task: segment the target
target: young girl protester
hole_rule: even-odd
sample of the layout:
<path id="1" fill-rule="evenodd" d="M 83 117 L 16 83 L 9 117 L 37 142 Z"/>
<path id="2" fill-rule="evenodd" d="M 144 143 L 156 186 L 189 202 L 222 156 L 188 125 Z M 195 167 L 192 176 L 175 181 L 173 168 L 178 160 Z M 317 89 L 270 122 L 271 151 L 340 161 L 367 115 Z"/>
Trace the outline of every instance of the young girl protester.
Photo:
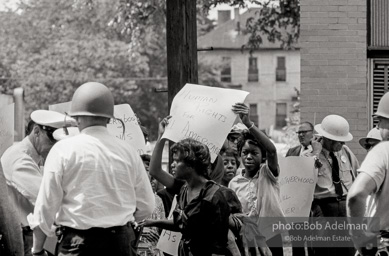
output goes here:
<path id="1" fill-rule="evenodd" d="M 206 179 L 210 163 L 210 153 L 207 146 L 190 138 L 182 140 L 174 144 L 171 149 L 173 154 L 173 163 L 175 170 L 175 178 L 161 169 L 162 152 L 166 140 L 160 138 L 156 144 L 150 162 L 150 174 L 152 175 L 168 188 L 176 188 L 177 192 L 177 205 L 173 213 L 173 220 L 146 220 L 140 225 L 149 226 L 153 226 L 174 231 L 179 231 L 183 234 L 179 246 L 178 256 L 183 256 L 190 255 L 197 256 L 228 255 L 227 246 L 228 223 L 230 212 L 229 206 L 222 192 L 221 187 L 214 182 Z M 160 130 L 167 126 L 169 117 L 162 120 L 160 126 Z M 185 181 L 184 185 L 181 180 Z"/>
<path id="2" fill-rule="evenodd" d="M 221 185 L 228 187 L 228 185 L 232 178 L 236 177 L 238 166 L 239 168 L 240 162 L 238 156 L 237 151 L 231 148 L 227 148 L 221 150 L 220 154 L 222 157 L 224 172 L 223 176 L 221 180 Z"/>
<path id="3" fill-rule="evenodd" d="M 243 123 L 248 129 L 241 132 L 241 137 L 238 141 L 238 152 L 244 167 L 244 174 L 235 176 L 229 183 L 229 188 L 235 191 L 243 207 L 243 212 L 249 217 L 257 217 L 257 223 L 261 227 L 266 222 L 272 221 L 265 217 L 277 217 L 283 220 L 284 216 L 280 205 L 279 186 L 277 179 L 279 172 L 278 162 L 276 149 L 274 145 L 264 133 L 259 130 L 249 118 L 249 107 L 243 103 L 236 103 L 232 108 L 233 112 L 239 115 Z M 273 256 L 283 255 L 282 238 L 280 233 L 272 237 L 267 235 L 268 239 L 266 242 L 270 249 Z M 255 248 L 251 248 L 250 253 L 254 256 L 256 252 Z M 261 250 L 263 255 L 269 253 Z M 264 245 L 257 245 L 261 247 Z"/>

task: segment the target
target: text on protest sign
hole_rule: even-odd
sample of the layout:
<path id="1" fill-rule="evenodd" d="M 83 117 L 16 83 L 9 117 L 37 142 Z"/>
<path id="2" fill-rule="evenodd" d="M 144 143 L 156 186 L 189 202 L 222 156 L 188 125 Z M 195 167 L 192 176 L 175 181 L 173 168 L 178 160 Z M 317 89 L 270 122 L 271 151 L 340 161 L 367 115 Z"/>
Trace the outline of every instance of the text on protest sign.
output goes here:
<path id="1" fill-rule="evenodd" d="M 12 146 L 12 145 L 14 141 L 14 109 L 15 103 L 8 105 L 0 109 L 0 157 L 8 147 Z"/>
<path id="2" fill-rule="evenodd" d="M 314 191 L 317 181 L 317 171 L 314 167 L 314 159 L 311 157 L 299 157 L 295 156 L 285 157 L 279 156 L 278 158 L 280 169 L 280 173 L 278 178 L 280 186 L 281 205 L 286 217 L 309 217 Z"/>
<path id="3" fill-rule="evenodd" d="M 123 104 L 119 105 L 114 105 L 114 116 L 117 118 L 122 120 L 125 126 L 124 135 L 123 132 L 123 128 L 122 124 L 119 120 L 115 119 L 111 119 L 107 127 L 110 133 L 119 138 L 126 141 L 136 149 L 140 155 L 145 154 L 146 150 L 145 139 L 141 129 L 139 125 L 138 120 L 136 116 L 131 108 L 129 104 Z"/>
<path id="4" fill-rule="evenodd" d="M 186 84 L 177 94 L 173 100 L 170 112 L 171 118 L 163 136 L 163 137 L 171 140 L 175 142 L 187 138 L 191 138 L 207 145 L 210 151 L 212 163 L 215 160 L 233 124 L 237 117 L 232 111 L 232 107 L 235 103 L 244 101 L 248 94 L 246 91 L 212 87 L 193 84 Z"/>
<path id="5" fill-rule="evenodd" d="M 178 255 L 178 248 L 182 235 L 180 232 L 176 232 L 163 229 L 162 231 L 156 247 L 162 251 L 171 255 L 176 256 Z M 173 212 L 176 207 L 177 203 L 177 195 L 175 195 L 173 200 L 171 209 L 168 218 L 170 220 L 174 219 L 173 218 Z"/>

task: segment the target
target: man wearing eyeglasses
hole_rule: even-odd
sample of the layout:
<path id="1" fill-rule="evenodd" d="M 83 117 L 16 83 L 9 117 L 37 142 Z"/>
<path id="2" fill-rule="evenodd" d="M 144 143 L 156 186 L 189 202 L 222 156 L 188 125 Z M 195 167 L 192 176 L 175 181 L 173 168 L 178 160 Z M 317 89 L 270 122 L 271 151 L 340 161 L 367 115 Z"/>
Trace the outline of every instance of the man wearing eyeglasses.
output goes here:
<path id="1" fill-rule="evenodd" d="M 287 156 L 303 156 L 308 154 L 312 152 L 312 147 L 311 142 L 313 138 L 313 129 L 314 129 L 313 125 L 309 122 L 304 122 L 300 124 L 299 129 L 296 133 L 297 133 L 300 144 L 300 145 L 297 146 L 289 149 L 286 155 Z"/>
<path id="2" fill-rule="evenodd" d="M 23 233 L 24 249 L 25 255 L 31 255 L 32 241 L 32 231 L 29 227 L 27 220 L 27 216 L 34 208 L 43 175 L 43 166 L 46 158 L 51 148 L 56 142 L 53 136 L 53 132 L 57 129 L 65 126 L 65 115 L 57 112 L 44 110 L 37 110 L 31 113 L 31 120 L 28 125 L 26 131 L 26 136 L 22 141 L 15 144 L 6 150 L 1 158 L 1 162 L 8 187 L 10 202 L 13 204 L 21 224 Z M 75 124 L 74 120 L 68 118 L 67 125 Z"/>

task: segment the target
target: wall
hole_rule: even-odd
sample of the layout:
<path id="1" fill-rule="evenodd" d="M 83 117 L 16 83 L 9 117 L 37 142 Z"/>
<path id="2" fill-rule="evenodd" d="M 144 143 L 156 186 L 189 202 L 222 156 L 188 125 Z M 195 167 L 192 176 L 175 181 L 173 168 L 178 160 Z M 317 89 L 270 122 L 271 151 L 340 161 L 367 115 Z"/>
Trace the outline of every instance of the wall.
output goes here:
<path id="1" fill-rule="evenodd" d="M 365 155 L 365 150 L 359 146 L 358 140 L 366 135 L 368 131 L 368 111 L 367 106 L 368 102 L 367 65 L 366 49 L 367 45 L 366 6 L 366 0 L 302 0 L 301 5 L 301 83 L 301 113 L 302 121 L 320 123 L 325 116 L 331 114 L 338 114 L 346 118 L 350 125 L 350 131 L 354 136 L 353 142 L 346 143 L 361 161 Z"/>

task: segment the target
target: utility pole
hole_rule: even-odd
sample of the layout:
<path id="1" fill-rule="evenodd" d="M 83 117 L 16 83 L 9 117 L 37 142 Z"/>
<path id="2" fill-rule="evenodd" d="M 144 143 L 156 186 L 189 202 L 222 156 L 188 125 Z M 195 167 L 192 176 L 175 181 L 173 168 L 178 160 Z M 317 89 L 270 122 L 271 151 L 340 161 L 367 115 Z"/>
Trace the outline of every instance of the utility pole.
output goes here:
<path id="1" fill-rule="evenodd" d="M 187 83 L 198 83 L 198 71 L 197 48 L 197 35 L 196 0 L 166 0 L 166 7 L 167 11 L 166 32 L 167 54 L 168 90 L 168 109 L 170 112 L 171 105 L 174 97 L 183 86 Z M 169 151 L 169 160 L 168 167 L 170 171 L 170 163 L 172 163 L 172 156 Z"/>
<path id="2" fill-rule="evenodd" d="M 166 32 L 167 48 L 167 59 L 168 81 L 168 108 L 170 109 L 173 98 L 186 83 L 198 83 L 197 39 L 196 8 L 196 1 L 192 0 L 166 0 L 167 16 Z"/>

